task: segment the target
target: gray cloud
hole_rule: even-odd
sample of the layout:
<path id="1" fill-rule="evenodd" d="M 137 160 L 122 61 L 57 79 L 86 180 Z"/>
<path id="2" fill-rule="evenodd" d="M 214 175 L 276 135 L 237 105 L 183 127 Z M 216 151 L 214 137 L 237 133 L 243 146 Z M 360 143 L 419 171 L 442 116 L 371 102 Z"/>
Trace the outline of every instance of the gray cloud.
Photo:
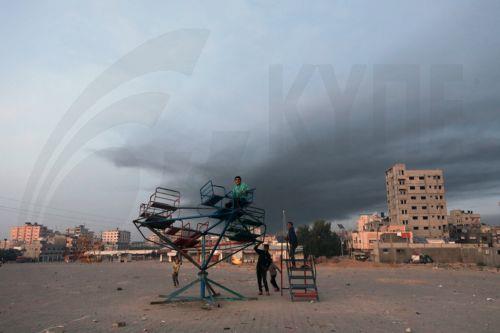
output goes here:
<path id="1" fill-rule="evenodd" d="M 150 143 L 135 144 L 132 139 L 129 146 L 100 152 L 100 156 L 119 166 L 152 170 L 163 185 L 180 189 L 190 201 L 196 201 L 197 190 L 208 178 L 229 187 L 234 175 L 239 174 L 257 190 L 257 204 L 267 209 L 270 227 L 280 225 L 282 208 L 300 224 L 319 218 L 344 219 L 361 212 L 386 208 L 384 171 L 396 162 L 405 162 L 409 168 L 444 168 L 449 199 L 480 197 L 486 192 L 495 194 L 500 180 L 500 119 L 499 110 L 500 46 L 494 37 L 499 31 L 496 19 L 497 5 L 478 6 L 471 2 L 463 5 L 450 16 L 449 5 L 434 6 L 430 13 L 425 5 L 396 6 L 388 16 L 385 8 L 371 8 L 380 15 L 363 12 L 368 23 L 361 22 L 352 35 L 316 35 L 306 30 L 283 42 L 269 31 L 273 39 L 260 39 L 259 50 L 247 49 L 260 55 L 260 49 L 267 50 L 259 61 L 251 62 L 247 53 L 231 59 L 237 66 L 219 67 L 215 78 L 235 79 L 238 84 L 218 83 L 216 91 L 206 91 L 212 82 L 206 79 L 196 83 L 199 90 L 189 96 L 193 106 L 183 122 L 182 112 L 176 110 L 176 122 L 160 121 Z M 242 98 L 243 102 L 263 106 L 269 100 L 269 112 L 236 111 L 234 95 Z M 283 65 L 282 78 L 279 66 L 272 66 L 274 59 L 284 59 L 292 65 Z M 352 31 L 353 26 L 334 26 Z M 203 122 L 198 126 L 192 125 L 193 120 Z M 238 77 L 245 77 L 247 82 L 238 81 Z M 199 64 L 207 64 L 202 56 Z M 261 76 L 270 71 L 270 77 Z"/>
<path id="2" fill-rule="evenodd" d="M 304 142 L 300 131 L 293 132 L 294 127 L 282 126 L 283 132 L 275 134 L 286 138 L 283 150 L 270 152 L 260 132 L 243 133 L 230 131 L 214 133 L 210 144 L 206 146 L 208 153 L 202 163 L 173 156 L 169 159 L 151 158 L 154 147 L 145 145 L 134 149 L 135 157 L 120 149 L 100 152 L 101 156 L 121 167 L 134 167 L 166 172 L 173 176 L 185 174 L 180 178 L 188 181 L 174 181 L 163 185 L 177 187 L 189 194 L 192 201 L 196 201 L 196 191 L 208 178 L 229 186 L 233 176 L 240 173 L 257 191 L 257 204 L 267 209 L 269 226 L 276 228 L 280 223 L 281 210 L 286 209 L 290 217 L 303 224 L 317 218 L 344 219 L 354 214 L 377 209 L 385 209 L 385 190 L 384 171 L 396 162 L 405 162 L 409 168 L 444 168 L 449 197 L 465 197 L 472 191 L 494 187 L 500 183 L 500 135 L 496 130 L 500 125 L 500 119 L 496 106 L 500 101 L 496 96 L 490 96 L 479 103 L 465 100 L 461 108 L 441 108 L 438 115 L 422 112 L 418 130 L 404 125 L 405 121 L 415 124 L 416 115 L 399 111 L 403 105 L 399 103 L 386 110 L 386 121 L 403 126 L 386 126 L 385 133 L 373 126 L 371 110 L 353 110 L 361 115 L 358 120 L 350 123 L 347 132 L 353 132 L 349 140 L 336 141 L 335 130 L 339 128 L 345 133 L 344 124 L 332 124 L 330 115 L 318 117 L 316 110 L 302 110 L 301 116 L 306 128 L 308 141 Z M 260 144 L 265 146 L 264 153 L 257 153 Z M 436 124 L 435 116 L 445 120 Z M 331 105 L 325 104 L 321 109 L 331 109 Z M 306 126 L 312 122 L 318 125 L 312 128 Z"/>

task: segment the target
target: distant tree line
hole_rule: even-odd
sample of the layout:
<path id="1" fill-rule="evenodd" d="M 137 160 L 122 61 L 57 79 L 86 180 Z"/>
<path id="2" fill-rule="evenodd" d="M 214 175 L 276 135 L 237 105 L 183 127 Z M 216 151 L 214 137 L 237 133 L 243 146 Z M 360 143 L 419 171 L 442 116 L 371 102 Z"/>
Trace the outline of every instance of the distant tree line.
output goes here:
<path id="1" fill-rule="evenodd" d="M 323 256 L 329 257 L 341 255 L 341 241 L 338 235 L 331 230 L 331 223 L 324 220 L 316 220 L 310 225 L 302 225 L 297 228 L 297 236 L 299 244 L 303 246 L 306 255 L 312 255 L 316 257 Z"/>

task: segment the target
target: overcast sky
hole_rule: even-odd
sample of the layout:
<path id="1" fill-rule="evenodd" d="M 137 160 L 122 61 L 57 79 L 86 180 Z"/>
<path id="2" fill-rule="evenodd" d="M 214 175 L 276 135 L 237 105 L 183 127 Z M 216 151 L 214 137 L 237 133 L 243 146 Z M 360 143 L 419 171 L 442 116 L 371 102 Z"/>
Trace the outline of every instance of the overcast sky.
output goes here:
<path id="1" fill-rule="evenodd" d="M 482 214 L 486 222 L 498 224 L 500 213 L 500 38 L 500 4 L 496 1 L 381 1 L 319 1 L 313 4 L 285 1 L 274 5 L 264 1 L 192 2 L 54 1 L 46 2 L 0 1 L 0 36 L 3 42 L 0 57 L 0 157 L 0 236 L 7 237 L 9 227 L 26 221 L 39 222 L 60 230 L 82 222 L 95 231 L 117 227 L 132 230 L 138 207 L 158 185 L 181 190 L 184 202 L 198 203 L 198 188 L 210 179 L 229 188 L 235 174 L 256 189 L 257 204 L 265 208 L 270 229 L 278 228 L 283 208 L 298 225 L 322 218 L 351 225 L 360 212 L 386 211 L 384 171 L 396 162 L 406 163 L 408 168 L 444 169 L 449 209 L 471 209 Z"/>

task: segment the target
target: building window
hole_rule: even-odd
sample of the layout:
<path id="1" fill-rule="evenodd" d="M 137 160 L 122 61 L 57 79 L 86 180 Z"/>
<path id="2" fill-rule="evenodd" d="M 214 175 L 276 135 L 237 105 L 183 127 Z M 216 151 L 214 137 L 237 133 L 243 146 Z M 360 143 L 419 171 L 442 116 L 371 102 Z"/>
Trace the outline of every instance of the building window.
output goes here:
<path id="1" fill-rule="evenodd" d="M 410 176 L 409 178 L 410 180 L 414 180 L 414 176 Z"/>
<path id="2" fill-rule="evenodd" d="M 426 225 L 424 228 L 424 230 L 428 230 L 429 229 Z"/>
<path id="3" fill-rule="evenodd" d="M 418 220 L 418 217 L 417 216 L 413 216 L 412 219 L 414 220 Z"/>
<path id="4" fill-rule="evenodd" d="M 410 186 L 410 190 L 415 190 L 415 186 Z"/>
<path id="5" fill-rule="evenodd" d="M 412 210 L 416 210 L 417 208 L 417 206 L 412 206 Z"/>
<path id="6" fill-rule="evenodd" d="M 423 216 L 423 220 L 428 220 L 428 216 Z"/>
<path id="7" fill-rule="evenodd" d="M 416 196 L 412 196 L 411 198 L 412 200 L 416 200 Z"/>
<path id="8" fill-rule="evenodd" d="M 421 191 L 422 190 L 425 190 L 425 186 L 420 186 Z"/>
<path id="9" fill-rule="evenodd" d="M 427 206 L 422 206 L 422 209 L 425 209 L 423 210 L 427 209 Z"/>
<path id="10" fill-rule="evenodd" d="M 419 180 L 424 180 L 424 176 L 419 176 Z"/>
<path id="11" fill-rule="evenodd" d="M 414 230 L 419 230 L 419 227 L 418 226 L 414 226 L 413 229 Z"/>

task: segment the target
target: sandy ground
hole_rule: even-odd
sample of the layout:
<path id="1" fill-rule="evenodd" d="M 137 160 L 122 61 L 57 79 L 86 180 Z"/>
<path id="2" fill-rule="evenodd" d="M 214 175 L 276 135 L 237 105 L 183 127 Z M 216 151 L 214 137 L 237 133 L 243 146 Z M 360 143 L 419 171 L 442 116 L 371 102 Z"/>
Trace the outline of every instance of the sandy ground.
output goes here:
<path id="1" fill-rule="evenodd" d="M 32 264 L 10 264 L 0 267 L 0 332 L 41 332 L 52 327 L 53 332 L 168 332 L 404 332 L 408 327 L 413 332 L 500 332 L 500 273 L 465 269 L 443 269 L 430 266 L 375 266 L 367 264 L 325 264 L 318 266 L 320 302 L 291 302 L 288 296 L 274 293 L 270 296 L 259 296 L 257 301 L 222 302 L 219 307 L 204 309 L 200 303 L 150 305 L 150 301 L 157 300 L 157 295 L 174 291 L 171 281 L 171 265 L 149 261 L 145 262 L 85 264 L 76 263 Z M 257 296 L 253 268 L 249 267 L 222 266 L 212 270 L 210 277 L 249 296 Z M 196 276 L 192 265 L 186 264 L 181 267 L 180 282 L 184 285 Z M 124 327 L 112 327 L 115 322 L 126 322 Z"/>

